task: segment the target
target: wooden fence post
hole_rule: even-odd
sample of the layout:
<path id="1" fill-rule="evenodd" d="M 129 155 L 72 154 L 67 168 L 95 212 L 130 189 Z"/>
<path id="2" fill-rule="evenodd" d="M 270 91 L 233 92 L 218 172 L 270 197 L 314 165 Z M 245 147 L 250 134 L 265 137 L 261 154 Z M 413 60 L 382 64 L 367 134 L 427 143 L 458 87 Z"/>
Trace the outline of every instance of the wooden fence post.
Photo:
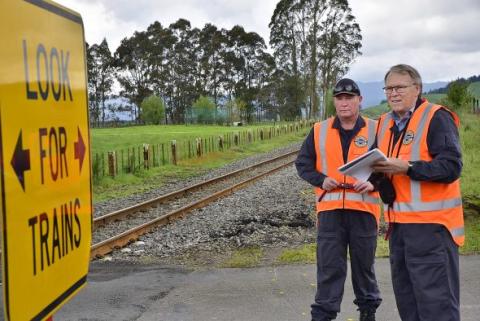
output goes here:
<path id="1" fill-rule="evenodd" d="M 248 130 L 248 141 L 250 144 L 253 140 L 253 134 L 251 130 Z"/>
<path id="2" fill-rule="evenodd" d="M 114 177 L 116 176 L 116 155 L 115 151 L 109 151 L 107 155 L 108 155 L 108 170 L 109 176 Z"/>
<path id="3" fill-rule="evenodd" d="M 223 151 L 224 144 L 224 140 L 223 135 L 220 135 L 218 138 L 218 142 L 219 150 L 222 151 Z"/>
<path id="4" fill-rule="evenodd" d="M 237 131 L 234 135 L 234 145 L 237 146 L 239 145 L 239 134 Z"/>
<path id="5" fill-rule="evenodd" d="M 202 155 L 202 139 L 200 138 L 196 138 L 196 155 L 197 157 L 201 157 Z"/>
<path id="6" fill-rule="evenodd" d="M 172 163 L 175 165 L 177 165 L 177 155 L 176 140 L 172 140 L 171 143 L 172 159 Z"/>
<path id="7" fill-rule="evenodd" d="M 145 143 L 143 145 L 143 157 L 144 167 L 145 169 L 149 169 L 149 144 Z"/>

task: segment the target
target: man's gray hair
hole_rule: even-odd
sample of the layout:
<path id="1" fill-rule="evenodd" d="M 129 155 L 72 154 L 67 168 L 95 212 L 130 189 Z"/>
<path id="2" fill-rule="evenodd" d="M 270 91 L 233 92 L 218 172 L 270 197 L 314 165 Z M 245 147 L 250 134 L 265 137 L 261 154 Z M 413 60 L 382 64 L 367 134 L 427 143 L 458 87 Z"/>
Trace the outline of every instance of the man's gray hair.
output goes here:
<path id="1" fill-rule="evenodd" d="M 385 83 L 390 73 L 396 73 L 410 76 L 414 83 L 414 84 L 418 85 L 420 90 L 420 95 L 422 92 L 422 80 L 420 75 L 418 71 L 413 67 L 409 65 L 405 64 L 397 64 L 399 65 L 392 66 L 386 74 L 384 80 Z"/>

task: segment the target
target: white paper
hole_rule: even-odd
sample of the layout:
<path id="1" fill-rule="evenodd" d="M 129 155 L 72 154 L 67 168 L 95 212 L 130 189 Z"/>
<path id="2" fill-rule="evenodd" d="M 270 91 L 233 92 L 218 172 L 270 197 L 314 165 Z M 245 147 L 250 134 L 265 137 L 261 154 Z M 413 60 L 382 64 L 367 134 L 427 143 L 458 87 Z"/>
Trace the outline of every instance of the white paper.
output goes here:
<path id="1" fill-rule="evenodd" d="M 359 181 L 364 182 L 368 179 L 373 171 L 371 165 L 379 161 L 387 161 L 387 157 L 378 149 L 376 148 L 358 157 L 344 165 L 338 168 L 338 169 L 342 174 L 354 177 Z"/>

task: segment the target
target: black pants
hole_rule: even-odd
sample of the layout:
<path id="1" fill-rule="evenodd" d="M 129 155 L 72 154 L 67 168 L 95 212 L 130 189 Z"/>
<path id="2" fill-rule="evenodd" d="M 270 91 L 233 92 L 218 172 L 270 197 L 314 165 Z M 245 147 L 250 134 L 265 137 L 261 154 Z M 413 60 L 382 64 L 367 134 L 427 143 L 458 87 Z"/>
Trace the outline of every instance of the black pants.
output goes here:
<path id="1" fill-rule="evenodd" d="M 439 224 L 405 224 L 395 223 L 390 238 L 390 256 L 392 280 L 397 306 L 402 321 L 460 321 L 459 302 L 459 266 L 458 247 L 454 242 L 447 229 Z"/>
<path id="2" fill-rule="evenodd" d="M 315 301 L 311 306 L 312 321 L 322 321 L 334 319 L 339 311 L 344 291 L 344 285 L 347 273 L 347 249 L 349 250 L 351 265 L 353 290 L 356 298 L 353 302 L 361 309 L 376 309 L 381 302 L 374 269 L 374 262 L 377 240 L 377 226 L 376 219 L 372 214 L 360 211 L 338 209 L 340 210 L 325 211 L 320 213 L 318 218 L 317 253 L 317 291 L 315 297 Z"/>

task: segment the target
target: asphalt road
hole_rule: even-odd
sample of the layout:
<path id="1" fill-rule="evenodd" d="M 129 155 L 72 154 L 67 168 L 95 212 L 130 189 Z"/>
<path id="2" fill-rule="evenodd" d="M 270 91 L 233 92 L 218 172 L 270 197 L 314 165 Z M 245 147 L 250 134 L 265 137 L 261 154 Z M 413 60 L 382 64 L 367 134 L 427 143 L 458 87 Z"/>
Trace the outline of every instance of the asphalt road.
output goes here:
<path id="1" fill-rule="evenodd" d="M 192 270 L 175 267 L 165 267 L 154 265 L 131 265 L 95 262 L 91 264 L 87 287 L 60 309 L 54 316 L 53 321 L 68 320 L 88 321 L 99 320 L 177 321 L 205 321 L 209 320 L 236 321 L 295 321 L 310 320 L 309 308 L 315 292 L 315 265 L 294 265 L 275 267 L 265 267 L 246 269 L 214 269 Z M 478 321 L 480 313 L 480 256 L 461 256 L 461 303 L 462 321 Z M 395 306 L 390 279 L 389 263 L 387 259 L 378 259 L 376 267 L 383 302 L 377 312 L 377 321 L 400 321 Z M 347 321 L 358 321 L 358 314 L 353 303 L 353 295 L 350 278 L 347 278 L 342 310 L 336 320 Z"/>

